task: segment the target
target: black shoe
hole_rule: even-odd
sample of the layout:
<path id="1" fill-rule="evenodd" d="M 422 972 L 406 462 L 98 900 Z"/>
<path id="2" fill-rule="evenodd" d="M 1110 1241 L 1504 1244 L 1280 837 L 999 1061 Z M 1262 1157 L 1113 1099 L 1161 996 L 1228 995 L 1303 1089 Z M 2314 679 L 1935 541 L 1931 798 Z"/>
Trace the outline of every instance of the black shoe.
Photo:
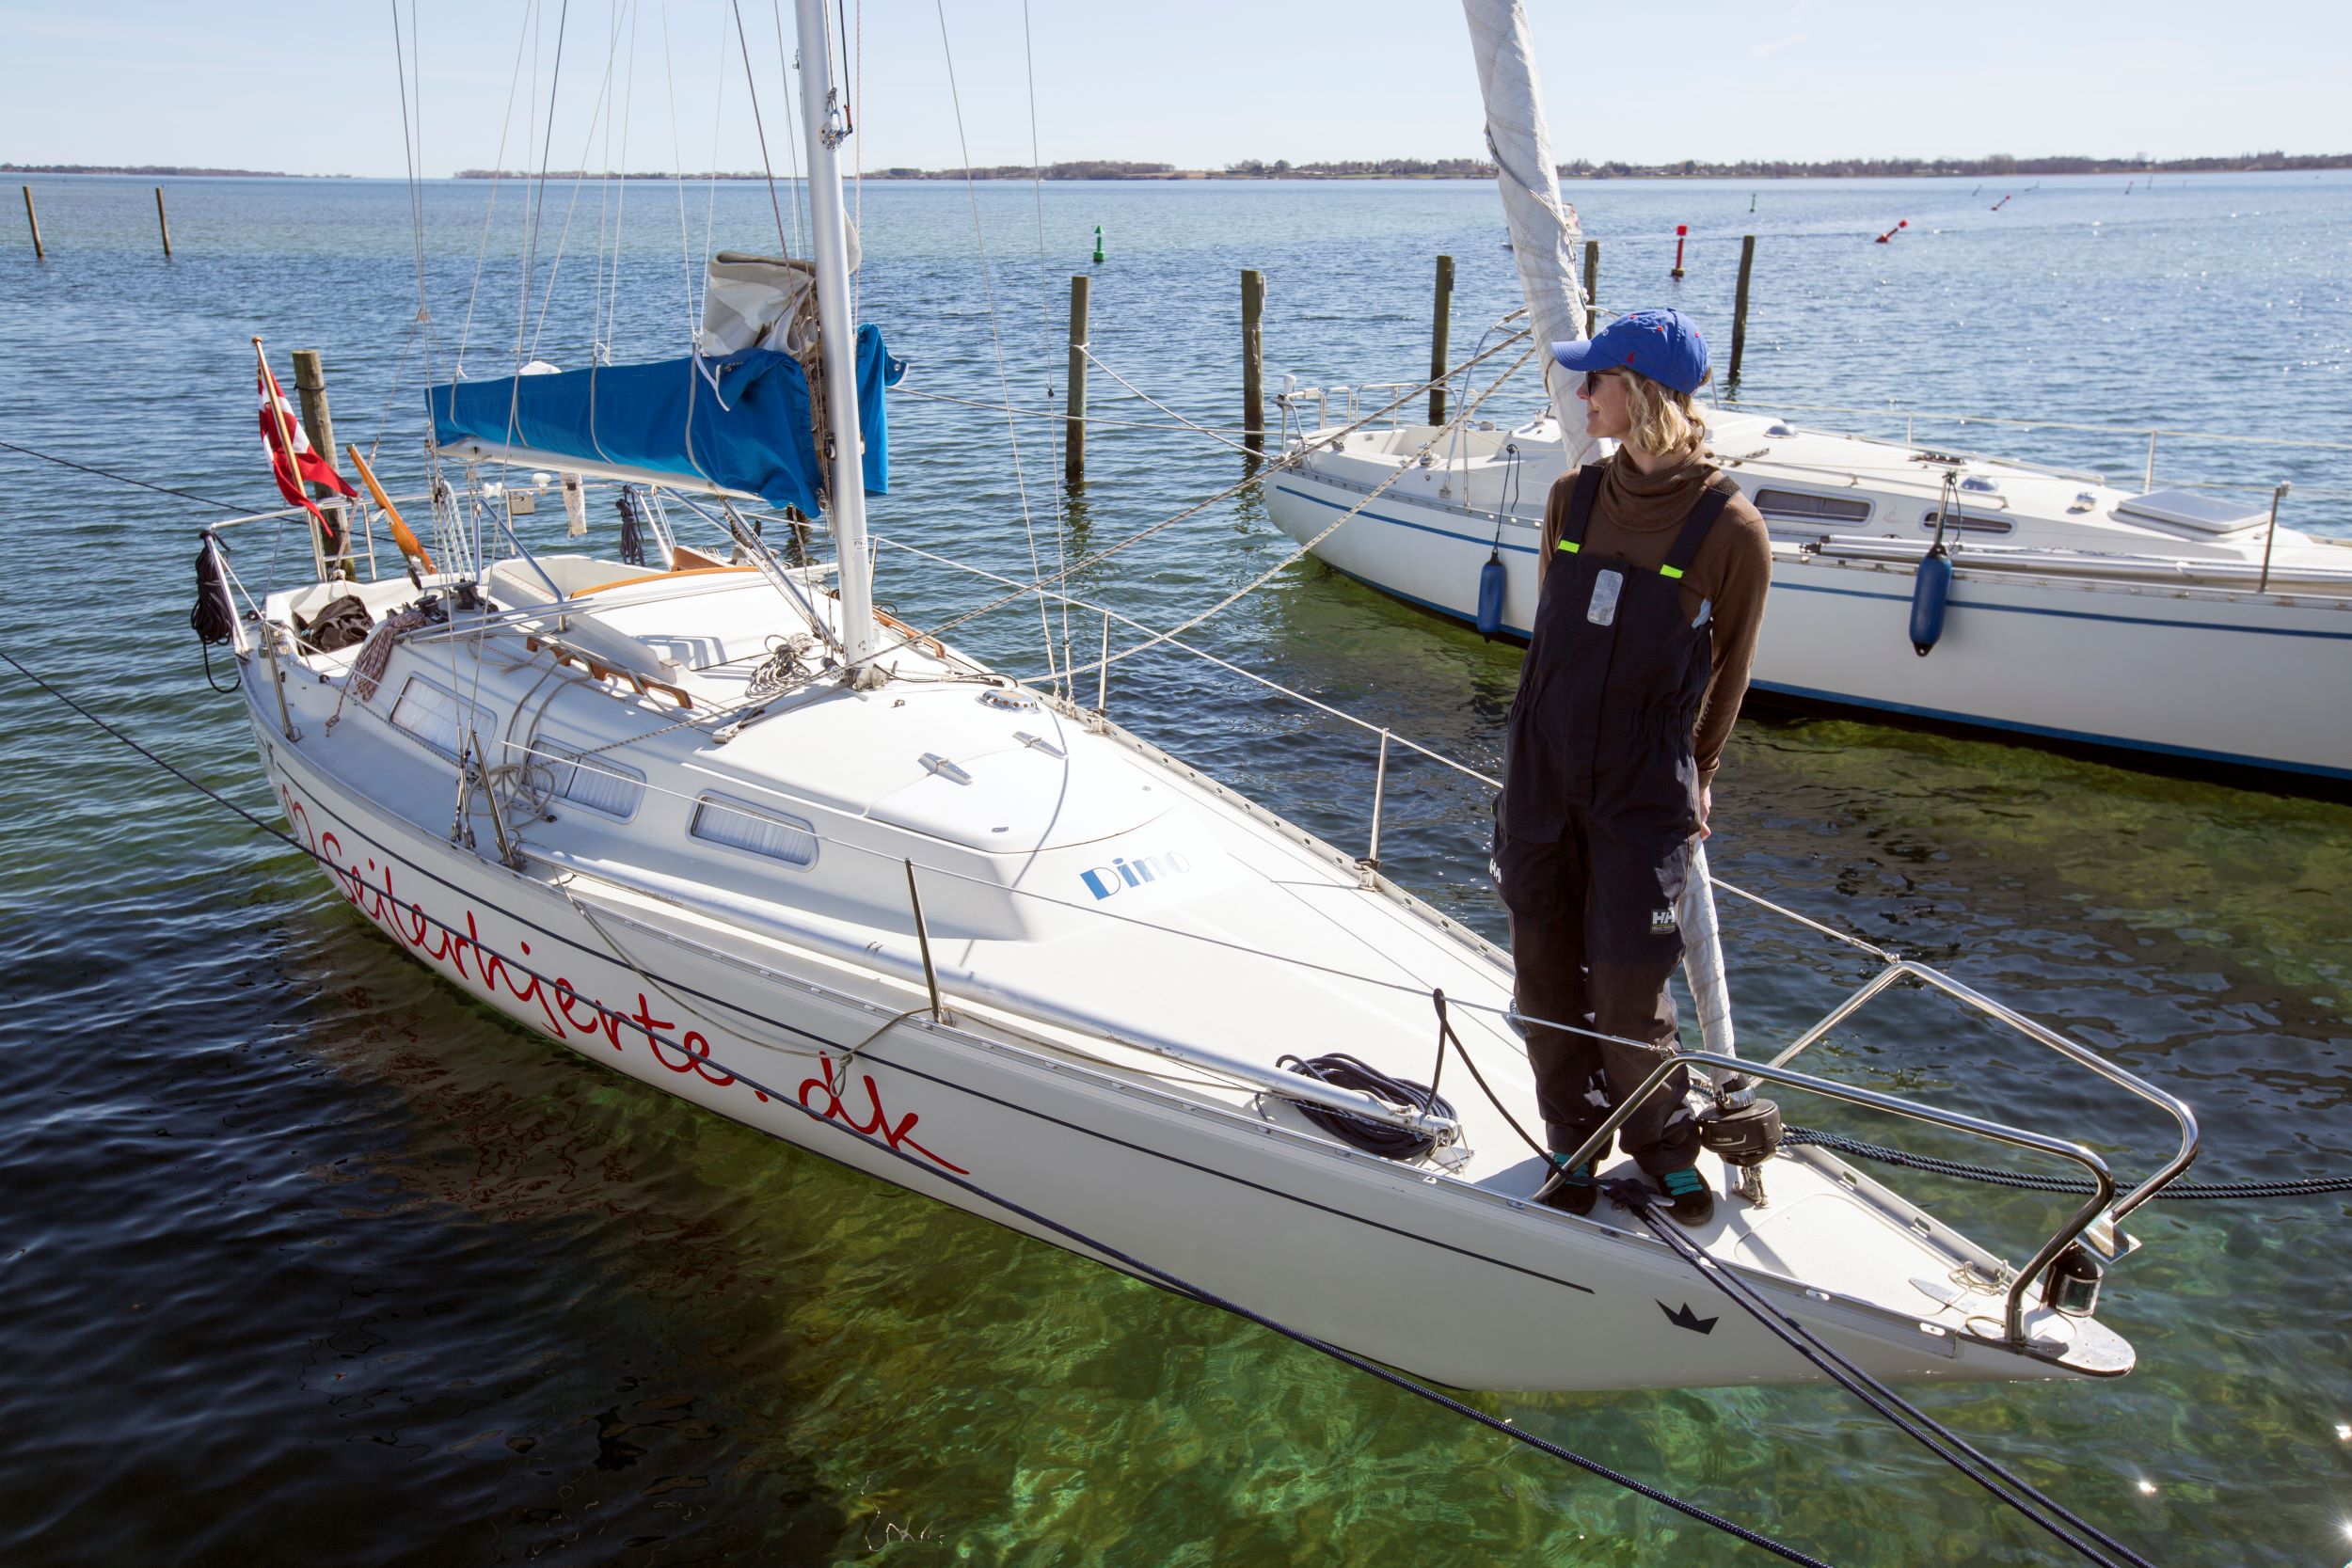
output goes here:
<path id="1" fill-rule="evenodd" d="M 1694 1167 L 1683 1167 L 1664 1173 L 1658 1178 L 1659 1183 L 1670 1199 L 1669 1212 L 1676 1220 L 1686 1227 L 1703 1226 L 1713 1217 L 1714 1200 L 1710 1186 Z"/>
<path id="2" fill-rule="evenodd" d="M 1598 1194 L 1592 1167 L 1589 1163 L 1571 1167 L 1560 1167 L 1559 1179 L 1537 1200 L 1544 1205 L 1575 1215 L 1589 1215 L 1595 1208 Z"/>

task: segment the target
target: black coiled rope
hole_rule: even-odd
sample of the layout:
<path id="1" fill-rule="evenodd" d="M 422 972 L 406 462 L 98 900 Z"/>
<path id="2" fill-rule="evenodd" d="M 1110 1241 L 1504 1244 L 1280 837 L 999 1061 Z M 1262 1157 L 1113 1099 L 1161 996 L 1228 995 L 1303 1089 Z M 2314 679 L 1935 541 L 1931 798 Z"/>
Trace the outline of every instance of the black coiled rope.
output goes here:
<path id="1" fill-rule="evenodd" d="M 1435 1092 L 1435 1087 L 1394 1078 L 1346 1053 L 1331 1053 L 1307 1060 L 1289 1053 L 1278 1058 L 1278 1066 L 1336 1087 L 1370 1094 L 1389 1103 L 1447 1120 L 1456 1119 L 1454 1106 Z M 1437 1148 L 1435 1136 L 1306 1101 L 1289 1101 L 1314 1126 L 1357 1148 L 1390 1159 L 1408 1162 L 1427 1158 Z"/>

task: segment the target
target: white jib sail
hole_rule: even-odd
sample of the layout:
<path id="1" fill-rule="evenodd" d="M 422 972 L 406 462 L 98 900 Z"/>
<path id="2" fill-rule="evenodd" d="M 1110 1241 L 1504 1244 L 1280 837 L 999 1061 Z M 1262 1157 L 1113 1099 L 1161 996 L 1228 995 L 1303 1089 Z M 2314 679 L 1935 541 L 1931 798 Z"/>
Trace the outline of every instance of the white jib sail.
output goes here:
<path id="1" fill-rule="evenodd" d="M 1498 180 L 1534 337 L 1540 345 L 1583 338 L 1585 312 L 1577 273 L 1582 237 L 1573 211 L 1562 200 L 1543 114 L 1531 30 L 1518 0 L 1463 0 L 1485 104 L 1487 146 L 1498 168 Z M 1585 434 L 1573 374 L 1558 368 L 1546 352 L 1539 360 L 1571 467 L 1593 454 L 1595 444 Z"/>

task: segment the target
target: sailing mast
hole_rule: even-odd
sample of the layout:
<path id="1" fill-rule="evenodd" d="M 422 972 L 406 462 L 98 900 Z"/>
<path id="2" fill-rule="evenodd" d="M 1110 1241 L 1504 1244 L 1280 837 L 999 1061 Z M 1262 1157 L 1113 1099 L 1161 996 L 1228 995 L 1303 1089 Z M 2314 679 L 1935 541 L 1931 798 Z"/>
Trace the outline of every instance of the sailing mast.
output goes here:
<path id="1" fill-rule="evenodd" d="M 819 340 L 830 435 L 822 456 L 828 466 L 829 513 L 837 555 L 841 637 L 851 687 L 864 689 L 879 683 L 880 675 L 869 663 L 876 653 L 869 556 L 866 527 L 862 434 L 858 418 L 854 324 L 849 296 L 846 226 L 837 148 L 850 132 L 831 77 L 823 0 L 796 0 L 796 14 L 805 141 L 809 157 L 808 191 L 812 214 Z"/>

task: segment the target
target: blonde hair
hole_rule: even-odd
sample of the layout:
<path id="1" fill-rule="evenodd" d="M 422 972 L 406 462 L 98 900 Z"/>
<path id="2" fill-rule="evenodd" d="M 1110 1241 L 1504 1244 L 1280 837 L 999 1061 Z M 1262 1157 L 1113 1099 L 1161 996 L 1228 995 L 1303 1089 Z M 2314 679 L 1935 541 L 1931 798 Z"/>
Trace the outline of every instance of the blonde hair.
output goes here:
<path id="1" fill-rule="evenodd" d="M 1704 439 L 1706 428 L 1705 417 L 1690 394 L 1672 388 L 1629 369 L 1622 373 L 1631 417 L 1624 443 L 1647 455 L 1663 456 L 1697 447 Z"/>

